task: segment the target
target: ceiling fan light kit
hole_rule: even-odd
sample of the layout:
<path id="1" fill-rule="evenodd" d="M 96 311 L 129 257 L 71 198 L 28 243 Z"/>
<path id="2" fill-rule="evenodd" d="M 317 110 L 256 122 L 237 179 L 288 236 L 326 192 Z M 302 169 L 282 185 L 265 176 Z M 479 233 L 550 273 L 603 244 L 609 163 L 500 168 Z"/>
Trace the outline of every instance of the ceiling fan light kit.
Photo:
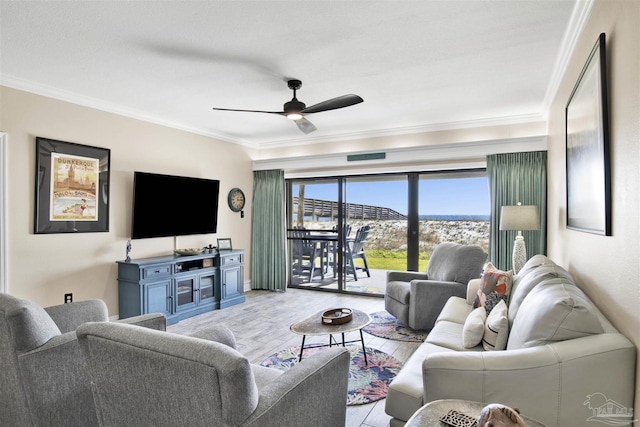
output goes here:
<path id="1" fill-rule="evenodd" d="M 302 82 L 296 79 L 292 79 L 287 82 L 289 89 L 293 90 L 293 98 L 284 104 L 282 112 L 274 111 L 249 110 L 218 108 L 213 108 L 214 110 L 225 111 L 248 112 L 253 112 L 282 115 L 294 121 L 299 129 L 306 134 L 313 132 L 318 129 L 313 124 L 304 117 L 305 115 L 347 107 L 363 102 L 363 100 L 360 96 L 351 94 L 330 99 L 311 106 L 307 108 L 305 104 L 297 99 L 296 92 L 302 87 Z"/>

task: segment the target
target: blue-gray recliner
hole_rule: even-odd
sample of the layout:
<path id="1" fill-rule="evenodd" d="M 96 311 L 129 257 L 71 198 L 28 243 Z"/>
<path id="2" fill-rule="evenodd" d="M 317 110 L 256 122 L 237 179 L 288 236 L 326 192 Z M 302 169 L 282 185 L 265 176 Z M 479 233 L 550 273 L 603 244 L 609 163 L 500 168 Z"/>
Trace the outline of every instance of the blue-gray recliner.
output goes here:
<path id="1" fill-rule="evenodd" d="M 385 306 L 386 310 L 404 324 L 415 330 L 431 330 L 446 301 L 452 296 L 465 297 L 468 281 L 480 277 L 487 255 L 480 247 L 447 242 L 436 245 L 429 261 L 426 273 L 402 271 L 388 271 L 385 295 Z"/>

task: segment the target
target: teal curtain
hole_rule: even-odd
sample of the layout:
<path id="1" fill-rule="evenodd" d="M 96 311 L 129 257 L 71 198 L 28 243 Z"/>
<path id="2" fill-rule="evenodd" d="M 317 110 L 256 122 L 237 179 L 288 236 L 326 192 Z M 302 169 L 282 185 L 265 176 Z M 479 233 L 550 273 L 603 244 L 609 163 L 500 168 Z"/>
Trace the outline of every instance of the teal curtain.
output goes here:
<path id="1" fill-rule="evenodd" d="M 285 194 L 284 172 L 280 170 L 268 170 L 266 171 L 254 171 L 253 199 L 252 203 L 251 272 L 251 288 L 281 291 L 285 291 L 287 282 L 286 249 Z"/>
<path id="2" fill-rule="evenodd" d="M 512 262 L 513 244 L 518 231 L 499 231 L 501 206 L 515 205 L 520 202 L 524 205 L 537 205 L 540 222 L 540 231 L 522 231 L 526 247 L 528 258 L 536 254 L 546 254 L 546 226 L 547 174 L 546 170 L 547 158 L 547 151 L 529 152 L 499 154 L 487 156 L 487 172 L 489 183 L 491 203 L 491 229 L 489 247 L 489 260 L 500 269 L 507 270 L 512 269 Z"/>

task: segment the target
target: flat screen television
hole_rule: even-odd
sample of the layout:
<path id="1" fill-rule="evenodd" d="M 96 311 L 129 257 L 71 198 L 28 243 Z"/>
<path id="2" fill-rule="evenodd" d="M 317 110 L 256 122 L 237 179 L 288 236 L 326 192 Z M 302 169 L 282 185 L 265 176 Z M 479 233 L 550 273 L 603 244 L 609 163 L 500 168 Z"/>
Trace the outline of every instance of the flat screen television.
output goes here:
<path id="1" fill-rule="evenodd" d="M 217 229 L 219 189 L 219 180 L 215 180 L 141 172 L 135 171 L 134 178 L 132 220 L 131 238 L 136 239 L 201 234 L 216 233 Z"/>

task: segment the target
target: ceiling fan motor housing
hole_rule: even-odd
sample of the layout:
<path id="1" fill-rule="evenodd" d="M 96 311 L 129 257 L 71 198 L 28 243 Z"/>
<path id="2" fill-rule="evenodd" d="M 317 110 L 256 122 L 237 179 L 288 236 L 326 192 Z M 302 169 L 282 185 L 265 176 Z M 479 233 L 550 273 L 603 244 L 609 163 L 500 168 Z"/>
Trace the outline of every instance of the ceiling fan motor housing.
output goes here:
<path id="1" fill-rule="evenodd" d="M 306 108 L 305 104 L 299 101 L 294 97 L 292 100 L 284 104 L 284 111 L 286 114 L 293 113 L 299 113 Z"/>

